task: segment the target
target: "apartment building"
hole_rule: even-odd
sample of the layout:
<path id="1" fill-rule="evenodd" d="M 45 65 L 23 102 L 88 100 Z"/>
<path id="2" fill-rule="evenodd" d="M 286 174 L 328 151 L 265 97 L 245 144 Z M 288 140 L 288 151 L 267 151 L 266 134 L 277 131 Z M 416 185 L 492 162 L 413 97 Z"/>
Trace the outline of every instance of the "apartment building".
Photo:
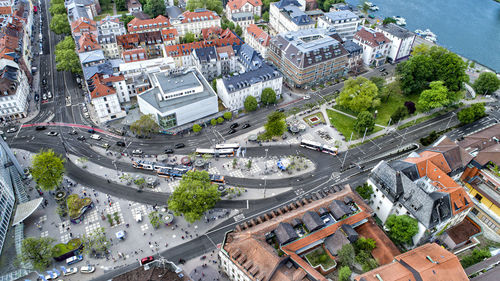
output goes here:
<path id="1" fill-rule="evenodd" d="M 233 13 L 234 14 L 243 13 L 249 13 L 260 17 L 262 13 L 262 6 L 263 4 L 261 0 L 231 0 L 229 1 L 228 1 L 225 7 L 226 7 L 226 16 L 228 19 L 232 18 Z"/>
<path id="2" fill-rule="evenodd" d="M 96 74 L 89 80 L 93 80 L 91 82 L 87 81 L 89 89 L 90 100 L 96 113 L 100 123 L 104 123 L 108 121 L 124 117 L 126 116 L 126 112 L 122 110 L 120 105 L 120 101 L 117 94 L 115 89 L 111 86 L 106 85 L 106 83 L 103 83 L 101 74 Z"/>
<path id="3" fill-rule="evenodd" d="M 363 64 L 363 48 L 351 40 L 347 40 L 342 44 L 348 53 L 348 63 L 347 67 L 349 71 L 355 74 L 359 73 L 362 68 Z"/>
<path id="4" fill-rule="evenodd" d="M 1 58 L 0 61 L 0 121 L 8 121 L 26 117 L 27 114 L 28 100 L 31 96 L 31 89 L 24 71 L 20 68 L 19 64 L 12 60 Z"/>
<path id="5" fill-rule="evenodd" d="M 123 53 L 128 50 L 135 49 L 142 49 L 146 51 L 146 56 L 150 59 L 157 58 L 165 56 L 165 47 L 163 43 L 163 39 L 161 31 L 151 31 L 149 32 L 145 32 L 129 34 L 122 35 L 116 36 L 117 43 L 119 50 L 120 55 L 123 57 Z"/>
<path id="6" fill-rule="evenodd" d="M 305 6 L 300 4 L 297 0 L 280 0 L 279 2 L 271 3 L 270 6 L 270 20 L 269 24 L 271 28 L 271 34 L 275 35 L 278 34 L 301 30 L 310 29 L 315 27 L 315 23 L 305 12 Z"/>
<path id="7" fill-rule="evenodd" d="M 196 37 L 200 36 L 202 29 L 213 27 L 221 27 L 220 16 L 215 12 L 205 9 L 196 9 L 194 12 L 186 11 L 180 15 L 176 18 L 171 18 L 172 25 L 177 31 L 182 38 L 187 32 L 194 33 Z"/>
<path id="8" fill-rule="evenodd" d="M 283 74 L 284 80 L 290 87 L 303 88 L 308 88 L 318 84 L 323 83 L 332 79 L 339 78 L 347 74 L 348 53 L 344 48 L 339 41 L 333 38 L 336 34 L 333 29 L 326 29 L 314 28 L 281 34 L 271 39 L 268 51 L 268 57 Z"/>
<path id="9" fill-rule="evenodd" d="M 162 15 L 158 15 L 155 19 L 140 19 L 136 17 L 130 21 L 127 25 L 127 29 L 130 34 L 148 32 L 159 31 L 172 28 L 172 26 L 169 19 Z"/>
<path id="10" fill-rule="evenodd" d="M 100 45 L 103 52 L 105 58 L 108 59 L 117 59 L 120 57 L 120 53 L 116 39 L 116 36 L 113 34 L 110 34 L 106 35 L 99 35 L 98 38 L 99 45 Z"/>
<path id="11" fill-rule="evenodd" d="M 101 12 L 100 4 L 98 0 L 65 0 L 64 4 L 66 8 L 68 16 L 68 19 L 70 23 L 77 20 L 81 18 L 87 18 L 92 20 L 96 16 Z"/>
<path id="12" fill-rule="evenodd" d="M 218 76 L 221 75 L 229 75 L 233 73 L 238 71 L 238 62 L 237 57 L 233 48 L 230 44 L 229 46 L 216 47 L 217 56 L 218 60 Z"/>
<path id="13" fill-rule="evenodd" d="M 354 42 L 359 45 L 363 47 L 363 61 L 365 65 L 373 66 L 377 67 L 381 65 L 386 61 L 391 45 L 391 40 L 386 37 L 382 32 L 378 32 L 370 28 L 362 27 L 355 35 L 353 39 Z"/>
<path id="14" fill-rule="evenodd" d="M 387 57 L 390 62 L 398 62 L 405 59 L 409 58 L 416 36 L 416 34 L 412 32 L 405 28 L 399 26 L 393 23 L 388 23 L 390 24 L 377 26 L 376 30 L 383 33 L 391 42 L 389 51 Z"/>
<path id="15" fill-rule="evenodd" d="M 127 33 L 123 24 L 119 19 L 118 17 L 114 17 L 108 16 L 103 19 L 97 22 L 97 26 L 99 35 L 122 35 Z"/>
<path id="16" fill-rule="evenodd" d="M 256 25 L 255 24 L 251 24 L 244 29 L 243 35 L 247 44 L 260 53 L 261 56 L 265 59 L 267 59 L 267 52 L 269 44 L 271 38 L 268 33 L 267 33 Z"/>
<path id="17" fill-rule="evenodd" d="M 77 38 L 81 37 L 83 33 L 90 33 L 97 37 L 99 33 L 97 27 L 96 22 L 88 18 L 80 18 L 70 23 L 73 37 L 77 40 Z"/>
<path id="18" fill-rule="evenodd" d="M 323 16 L 319 17 L 317 27 L 322 28 L 334 27 L 339 36 L 345 40 L 352 39 L 357 31 L 360 24 L 361 20 L 357 15 L 352 12 L 347 10 L 348 11 L 337 11 L 325 13 Z"/>
<path id="19" fill-rule="evenodd" d="M 139 0 L 127 0 L 127 6 L 129 13 L 142 12 L 142 5 Z"/>
<path id="20" fill-rule="evenodd" d="M 233 13 L 229 19 L 230 21 L 234 23 L 235 26 L 239 26 L 238 25 L 243 29 L 244 29 L 248 26 L 255 23 L 255 19 L 253 14 L 251 13 Z"/>

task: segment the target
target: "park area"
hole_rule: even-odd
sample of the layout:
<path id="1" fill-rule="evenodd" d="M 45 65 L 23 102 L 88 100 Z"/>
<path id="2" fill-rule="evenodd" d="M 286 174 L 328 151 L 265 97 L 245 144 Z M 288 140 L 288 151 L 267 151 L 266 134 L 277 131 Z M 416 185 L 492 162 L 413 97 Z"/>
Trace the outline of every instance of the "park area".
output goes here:
<path id="1" fill-rule="evenodd" d="M 354 140 L 363 137 L 363 133 L 359 133 L 354 130 L 356 119 L 335 111 L 327 109 L 328 118 L 330 119 L 330 123 L 343 135 L 346 141 L 349 141 L 352 132 L 352 139 Z M 373 131 L 369 133 L 374 133 L 383 129 L 381 127 L 375 126 Z"/>

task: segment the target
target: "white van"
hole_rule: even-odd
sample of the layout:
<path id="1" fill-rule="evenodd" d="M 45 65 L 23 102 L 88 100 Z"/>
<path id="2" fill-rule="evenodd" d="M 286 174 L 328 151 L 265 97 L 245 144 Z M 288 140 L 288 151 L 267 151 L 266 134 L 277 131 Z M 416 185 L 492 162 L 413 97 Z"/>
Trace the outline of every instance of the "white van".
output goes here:
<path id="1" fill-rule="evenodd" d="M 100 140 L 103 138 L 101 136 L 97 134 L 94 134 L 89 137 L 95 140 Z"/>

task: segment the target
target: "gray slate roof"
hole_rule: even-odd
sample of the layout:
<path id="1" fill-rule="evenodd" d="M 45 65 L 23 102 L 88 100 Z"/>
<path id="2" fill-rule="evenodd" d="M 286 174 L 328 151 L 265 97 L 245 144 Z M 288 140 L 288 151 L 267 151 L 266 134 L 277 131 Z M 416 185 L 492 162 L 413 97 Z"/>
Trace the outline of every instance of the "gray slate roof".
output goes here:
<path id="1" fill-rule="evenodd" d="M 345 245 L 351 243 L 339 228 L 334 234 L 330 236 L 325 239 L 324 244 L 328 250 L 333 256 L 337 255 L 339 250 Z"/>
<path id="2" fill-rule="evenodd" d="M 232 15 L 231 13 L 232 20 L 237 21 L 241 21 L 254 19 L 254 17 L 253 13 L 233 13 Z"/>
<path id="3" fill-rule="evenodd" d="M 347 40 L 342 44 L 343 46 L 349 54 L 354 54 L 361 53 L 363 52 L 363 48 L 351 40 Z"/>
<path id="4" fill-rule="evenodd" d="M 312 232 L 324 226 L 324 222 L 316 212 L 308 211 L 303 216 L 302 220 L 309 231 Z"/>
<path id="5" fill-rule="evenodd" d="M 266 63 L 264 63 L 261 67 L 255 70 L 248 71 L 244 73 L 238 75 L 226 77 L 222 78 L 224 85 L 228 92 L 232 92 L 239 91 L 242 89 L 250 87 L 254 84 L 259 82 L 266 81 L 278 78 L 282 76 L 280 72 L 273 66 L 271 66 Z"/>
<path id="6" fill-rule="evenodd" d="M 203 64 L 209 62 L 213 59 L 217 60 L 217 57 L 216 48 L 213 46 L 209 47 L 207 47 L 196 49 L 194 51 L 196 56 L 200 62 L 201 63 Z"/>
<path id="7" fill-rule="evenodd" d="M 341 229 L 347 238 L 351 243 L 353 243 L 357 241 L 359 237 L 358 233 L 356 232 L 352 226 L 347 224 L 343 224 L 341 227 Z"/>
<path id="8" fill-rule="evenodd" d="M 345 205 L 346 204 L 342 201 L 338 200 L 333 200 L 328 207 L 329 207 L 330 210 L 333 216 L 336 220 L 340 220 L 344 215 L 348 215 L 352 213 L 352 212 L 349 206 Z"/>
<path id="9" fill-rule="evenodd" d="M 303 11 L 299 8 L 299 6 L 292 5 L 288 5 L 288 6 L 283 7 L 283 12 L 288 15 L 291 21 L 297 25 L 309 25 L 314 23 L 310 17 Z"/>
<path id="10" fill-rule="evenodd" d="M 395 160 L 397 161 L 392 161 L 388 163 L 390 167 L 397 171 L 403 172 L 410 180 L 414 181 L 420 178 L 416 165 L 413 163 L 405 162 L 407 161 Z"/>
<path id="11" fill-rule="evenodd" d="M 329 20 L 333 22 L 338 21 L 356 19 L 358 19 L 358 16 L 352 12 L 348 10 L 343 10 L 345 11 L 336 11 L 325 13 L 324 16 Z"/>
<path id="12" fill-rule="evenodd" d="M 387 32 L 392 35 L 402 39 L 414 36 L 416 36 L 415 33 L 414 33 L 407 29 L 399 26 L 393 23 L 390 23 L 386 25 L 381 25 L 377 27 L 382 30 Z"/>
<path id="13" fill-rule="evenodd" d="M 82 64 L 89 63 L 104 60 L 104 55 L 102 50 L 96 50 L 88 52 L 80 53 L 79 54 L 80 61 Z"/>
<path id="14" fill-rule="evenodd" d="M 278 240 L 278 241 L 281 245 L 292 241 L 299 237 L 291 225 L 287 223 L 280 222 L 278 226 L 274 231 Z"/>

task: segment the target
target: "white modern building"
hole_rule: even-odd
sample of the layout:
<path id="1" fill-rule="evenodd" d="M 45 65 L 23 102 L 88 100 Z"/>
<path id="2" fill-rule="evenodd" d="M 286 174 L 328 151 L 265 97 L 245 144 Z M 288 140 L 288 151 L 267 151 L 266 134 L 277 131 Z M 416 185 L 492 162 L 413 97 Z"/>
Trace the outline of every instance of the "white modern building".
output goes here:
<path id="1" fill-rule="evenodd" d="M 251 13 L 252 15 L 256 15 L 260 17 L 262 12 L 262 6 L 263 4 L 261 0 L 231 0 L 227 2 L 226 7 L 226 16 L 229 20 L 231 18 L 233 14 L 242 13 Z"/>
<path id="2" fill-rule="evenodd" d="M 116 17 L 115 17 L 108 16 L 103 19 L 97 22 L 97 26 L 99 34 L 100 35 L 121 35 L 126 34 L 126 31 L 123 23 Z"/>
<path id="3" fill-rule="evenodd" d="M 227 76 L 217 80 L 217 92 L 220 98 L 226 107 L 232 110 L 237 110 L 243 108 L 245 99 L 250 95 L 255 97 L 259 102 L 262 91 L 266 88 L 272 88 L 276 93 L 278 100 L 281 96 L 282 90 L 282 82 L 283 78 L 280 72 L 275 68 L 264 63 L 260 68 L 236 75 L 232 76 Z"/>
<path id="4" fill-rule="evenodd" d="M 376 67 L 382 65 L 386 61 L 389 50 L 391 46 L 391 40 L 386 37 L 382 32 L 378 32 L 370 28 L 363 27 L 354 35 L 353 42 L 359 45 L 363 48 L 363 62 L 365 65 L 374 66 Z"/>
<path id="5" fill-rule="evenodd" d="M 319 17 L 317 27 L 322 28 L 334 27 L 338 35 L 345 40 L 348 39 L 352 39 L 357 31 L 359 26 L 361 22 L 360 18 L 355 14 L 348 10 L 343 11 L 337 11 L 325 13 L 324 16 Z"/>
<path id="6" fill-rule="evenodd" d="M 122 110 L 120 105 L 120 101 L 116 92 L 114 88 L 101 83 L 96 83 L 91 93 L 90 92 L 91 101 L 100 123 L 104 123 L 111 120 L 121 118 L 126 116 L 126 111 Z"/>
<path id="7" fill-rule="evenodd" d="M 31 91 L 29 83 L 24 71 L 22 71 L 16 62 L 6 59 L 0 59 L 0 121 L 13 120 L 26 117 L 27 112 L 28 100 Z"/>
<path id="8" fill-rule="evenodd" d="M 405 28 L 399 26 L 393 23 L 389 23 L 391 24 L 377 26 L 376 30 L 382 32 L 391 42 L 390 48 L 387 58 L 392 62 L 398 62 L 402 60 L 407 59 L 410 55 L 416 36 L 416 34 L 412 32 Z"/>
<path id="9" fill-rule="evenodd" d="M 140 112 L 145 115 L 152 114 L 160 126 L 166 129 L 186 124 L 218 112 L 218 101 L 217 96 L 211 86 L 199 71 L 193 68 L 182 73 L 170 74 L 167 72 L 149 74 L 152 88 L 138 95 L 138 101 Z"/>
<path id="10" fill-rule="evenodd" d="M 300 4 L 297 0 L 280 0 L 279 2 L 271 3 L 270 8 L 270 23 L 269 23 L 273 33 L 271 34 L 277 34 L 306 29 L 314 28 L 315 23 L 305 12 L 305 6 Z"/>
<path id="11" fill-rule="evenodd" d="M 220 16 L 218 16 L 216 12 L 204 9 L 197 9 L 193 12 L 187 10 L 176 18 L 170 19 L 170 22 L 177 31 L 180 37 L 183 37 L 188 31 L 198 36 L 201 34 L 201 30 L 205 28 L 214 27 L 221 27 Z"/>
<path id="12" fill-rule="evenodd" d="M 252 24 L 244 29 L 243 35 L 246 43 L 261 54 L 261 55 L 265 60 L 267 57 L 267 51 L 269 46 L 269 42 L 271 37 L 263 30 L 256 25 Z"/>

